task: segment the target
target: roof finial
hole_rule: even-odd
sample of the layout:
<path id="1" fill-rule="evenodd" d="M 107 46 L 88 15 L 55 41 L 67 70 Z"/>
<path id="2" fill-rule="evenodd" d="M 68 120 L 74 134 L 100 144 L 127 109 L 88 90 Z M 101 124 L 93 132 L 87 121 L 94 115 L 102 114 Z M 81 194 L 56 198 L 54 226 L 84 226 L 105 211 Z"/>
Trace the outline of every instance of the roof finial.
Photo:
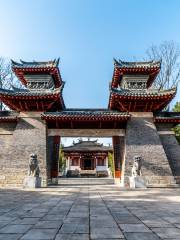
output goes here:
<path id="1" fill-rule="evenodd" d="M 57 61 L 55 58 L 56 66 L 60 65 L 59 64 L 60 60 L 60 58 L 57 58 Z"/>
<path id="2" fill-rule="evenodd" d="M 116 65 L 120 63 L 114 58 L 113 57 L 114 65 Z"/>

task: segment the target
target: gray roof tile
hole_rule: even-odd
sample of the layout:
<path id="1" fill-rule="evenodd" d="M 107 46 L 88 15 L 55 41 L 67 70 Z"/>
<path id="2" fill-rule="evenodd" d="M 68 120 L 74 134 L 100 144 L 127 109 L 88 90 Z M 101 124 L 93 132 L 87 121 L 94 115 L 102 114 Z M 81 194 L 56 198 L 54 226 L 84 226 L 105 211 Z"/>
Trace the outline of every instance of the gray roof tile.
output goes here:
<path id="1" fill-rule="evenodd" d="M 111 93 L 112 93 L 123 96 L 134 96 L 138 97 L 139 95 L 139 97 L 143 96 L 141 97 L 148 96 L 146 97 L 155 96 L 164 96 L 170 94 L 175 94 L 177 89 L 175 88 L 174 88 L 167 90 L 159 90 L 161 91 L 148 89 L 142 90 L 135 90 L 121 89 L 111 88 Z"/>
<path id="2" fill-rule="evenodd" d="M 0 88 L 0 97 L 1 95 L 14 96 L 45 96 L 55 94 L 62 93 L 62 87 L 54 89 L 52 89 L 35 90 L 23 89 L 9 90 Z"/>
<path id="3" fill-rule="evenodd" d="M 21 62 L 16 62 L 12 60 L 11 61 L 12 67 L 15 68 L 45 68 L 58 67 L 59 62 L 59 58 L 57 59 L 53 59 L 55 60 L 40 62 L 42 61 L 36 61 L 28 62 L 21 60 L 19 61 Z"/>
<path id="4" fill-rule="evenodd" d="M 161 64 L 161 61 L 151 61 L 135 62 L 126 62 L 119 59 L 119 60 L 114 59 L 114 64 L 119 67 L 124 68 L 149 68 L 156 67 L 160 68 Z"/>
<path id="5" fill-rule="evenodd" d="M 75 143 L 73 143 L 73 145 L 67 147 L 63 147 L 62 150 L 65 152 L 72 152 L 70 151 L 82 152 L 99 151 L 112 152 L 113 150 L 111 146 L 105 146 L 102 144 L 97 142 L 97 140 L 93 141 L 87 140 L 89 141 L 83 141 L 79 140 L 79 142 Z"/>
<path id="6" fill-rule="evenodd" d="M 117 118 L 130 117 L 130 114 L 126 112 L 122 112 L 105 109 L 71 109 L 67 109 L 59 112 L 47 112 L 42 114 L 43 117 L 45 117 L 60 118 L 67 117 L 71 118 L 76 117 L 82 117 L 91 118 L 95 117 L 96 118 L 106 117 L 113 118 L 111 117 Z"/>

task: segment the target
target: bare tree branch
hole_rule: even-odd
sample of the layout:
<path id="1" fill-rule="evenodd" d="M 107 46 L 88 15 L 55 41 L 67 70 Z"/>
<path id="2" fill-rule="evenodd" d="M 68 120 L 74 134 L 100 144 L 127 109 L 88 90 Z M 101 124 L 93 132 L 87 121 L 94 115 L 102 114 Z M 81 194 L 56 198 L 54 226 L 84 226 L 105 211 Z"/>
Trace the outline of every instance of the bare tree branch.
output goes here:
<path id="1" fill-rule="evenodd" d="M 178 87 L 180 80 L 180 46 L 172 41 L 166 41 L 161 44 L 157 46 L 156 45 L 152 45 L 146 52 L 148 58 L 152 60 L 160 60 L 162 61 L 161 66 L 161 70 L 159 74 L 154 83 L 154 86 L 160 90 L 161 89 L 167 89 L 175 87 Z"/>
<path id="2" fill-rule="evenodd" d="M 6 58 L 0 57 L 0 88 L 9 89 L 11 89 L 12 85 L 16 86 L 17 87 L 21 87 L 21 85 L 17 79 L 12 71 L 10 62 L 5 59 Z M 6 107 L 1 101 L 0 103 L 0 110 L 2 110 L 6 109 Z"/>

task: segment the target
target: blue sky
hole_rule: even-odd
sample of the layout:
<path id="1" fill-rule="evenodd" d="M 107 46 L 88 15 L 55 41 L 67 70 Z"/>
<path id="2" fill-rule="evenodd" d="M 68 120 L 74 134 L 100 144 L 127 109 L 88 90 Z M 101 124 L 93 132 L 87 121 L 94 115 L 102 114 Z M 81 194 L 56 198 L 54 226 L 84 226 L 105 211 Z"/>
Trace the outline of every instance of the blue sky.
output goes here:
<path id="1" fill-rule="evenodd" d="M 47 60 L 59 57 L 61 58 L 60 68 L 63 79 L 66 82 L 64 90 L 64 98 L 67 107 L 94 107 L 98 108 L 107 107 L 108 103 L 109 89 L 109 81 L 111 81 L 113 69 L 113 57 L 128 61 L 142 59 L 148 47 L 153 44 L 159 44 L 164 41 L 173 40 L 180 44 L 180 0 L 118 0 L 33 0 L 29 1 L 19 0 L 0 0 L 0 56 L 11 58 L 17 60 L 21 59 L 28 60 Z M 176 100 L 180 99 L 177 95 Z"/>

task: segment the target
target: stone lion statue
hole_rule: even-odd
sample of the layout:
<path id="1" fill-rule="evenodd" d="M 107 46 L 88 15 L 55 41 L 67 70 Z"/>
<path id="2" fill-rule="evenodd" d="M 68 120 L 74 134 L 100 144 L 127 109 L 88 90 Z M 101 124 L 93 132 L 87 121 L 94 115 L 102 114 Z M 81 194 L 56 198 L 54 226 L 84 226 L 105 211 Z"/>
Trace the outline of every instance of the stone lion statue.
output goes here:
<path id="1" fill-rule="evenodd" d="M 31 155 L 30 153 L 29 168 L 28 175 L 31 176 L 35 177 L 39 177 L 40 172 L 38 164 L 37 155 L 33 153 Z"/>
<path id="2" fill-rule="evenodd" d="M 132 176 L 134 177 L 141 176 L 142 175 L 141 171 L 142 163 L 142 157 L 140 156 L 134 156 L 133 160 L 134 160 L 133 166 L 132 169 Z"/>

